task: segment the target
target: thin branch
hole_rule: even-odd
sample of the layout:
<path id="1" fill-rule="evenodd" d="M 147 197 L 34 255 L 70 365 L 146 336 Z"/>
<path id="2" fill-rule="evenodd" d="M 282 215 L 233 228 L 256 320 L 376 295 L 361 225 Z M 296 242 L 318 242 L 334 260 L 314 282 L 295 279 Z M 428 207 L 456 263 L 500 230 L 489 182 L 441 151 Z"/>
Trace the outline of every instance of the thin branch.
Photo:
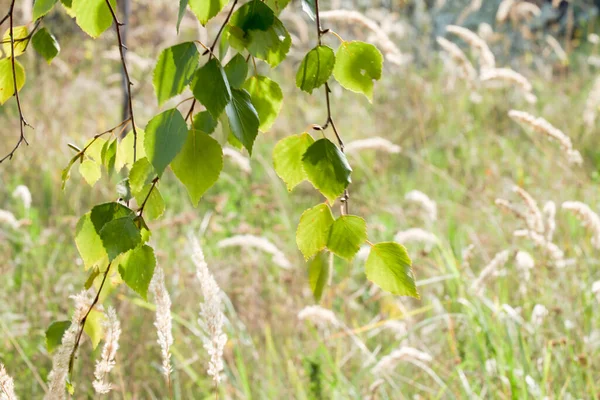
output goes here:
<path id="1" fill-rule="evenodd" d="M 133 110 L 132 99 L 132 93 L 131 88 L 133 85 L 127 67 L 124 51 L 125 47 L 123 43 L 120 28 L 123 24 L 119 22 L 115 12 L 109 0 L 106 0 L 106 3 L 109 8 L 114 22 L 117 35 L 119 49 L 121 61 L 127 84 L 127 92 L 129 113 L 131 121 L 134 138 L 133 145 L 133 161 L 135 162 L 137 158 L 137 133 Z"/>
<path id="2" fill-rule="evenodd" d="M 76 341 L 70 356 L 69 361 L 69 375 L 71 375 L 73 370 L 75 355 L 79 346 L 80 342 L 85 326 L 85 324 L 89 315 L 98 302 L 99 300 L 100 294 L 105 283 L 111 267 L 112 263 L 109 263 L 107 268 L 103 276 L 100 286 L 94 299 L 88 310 L 85 315 L 80 322 L 80 327 L 77 336 Z"/>
<path id="3" fill-rule="evenodd" d="M 152 181 L 152 185 L 149 190 L 148 193 L 145 198 L 138 210 L 138 216 L 142 217 L 144 209 L 149 198 L 151 194 L 155 188 L 159 180 L 159 176 L 156 176 Z"/>
<path id="4" fill-rule="evenodd" d="M 34 27 L 28 35 L 22 38 L 18 38 L 13 41 L 16 43 L 26 41 L 32 38 L 32 37 L 35 33 L 39 27 L 43 18 L 44 17 L 40 17 L 35 23 Z M 5 40 L 0 42 L 1 44 L 5 44 L 10 43 L 10 38 L 9 40 Z"/>
<path id="5" fill-rule="evenodd" d="M 341 152 L 344 153 L 344 143 L 337 129 L 334 121 L 332 117 L 330 96 L 331 90 L 327 81 L 325 84 L 325 95 L 327 111 L 327 118 L 325 124 L 319 128 L 320 130 L 324 130 L 331 126 L 339 145 Z M 323 29 L 320 22 L 319 5 L 319 0 L 315 0 L 315 8 L 316 24 L 318 45 L 321 46 L 322 42 L 321 38 L 324 34 L 332 32 L 328 29 Z M 346 188 L 340 200 L 342 203 L 342 207 L 341 211 L 343 215 L 347 215 L 349 212 L 349 193 Z"/>
<path id="6" fill-rule="evenodd" d="M 13 15 L 15 0 L 12 0 L 7 17 L 3 18 L 2 23 L 8 17 L 10 26 L 9 29 L 11 53 L 11 63 L 13 78 L 14 95 L 16 99 L 19 114 L 20 134 L 19 139 L 13 149 L 7 155 L 0 159 L 0 163 L 6 160 L 11 160 L 14 154 L 22 143 L 29 144 L 26 139 L 24 131 L 26 126 L 30 126 L 27 122 L 23 114 L 18 91 L 15 63 L 15 45 L 13 25 L 14 26 Z"/>
<path id="7" fill-rule="evenodd" d="M 92 139 L 76 156 L 80 157 L 84 157 L 83 156 L 89 147 L 99 138 L 109 133 L 113 133 L 116 129 L 121 128 L 125 129 L 124 128 L 131 120 L 131 118 L 127 118 L 127 119 L 121 122 L 121 123 L 114 127 L 101 133 L 95 135 Z M 70 144 L 69 146 L 73 148 Z"/>

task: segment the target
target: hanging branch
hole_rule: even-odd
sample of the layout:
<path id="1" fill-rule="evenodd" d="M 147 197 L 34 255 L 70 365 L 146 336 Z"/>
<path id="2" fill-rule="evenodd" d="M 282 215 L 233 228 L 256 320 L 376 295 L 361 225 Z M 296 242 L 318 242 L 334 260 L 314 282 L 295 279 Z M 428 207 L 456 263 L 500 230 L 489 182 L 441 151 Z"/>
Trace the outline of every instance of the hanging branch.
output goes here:
<path id="1" fill-rule="evenodd" d="M 0 159 L 0 163 L 6 160 L 11 160 L 14 154 L 22 143 L 29 144 L 25 136 L 25 126 L 31 127 L 26 120 L 23 114 L 18 91 L 17 79 L 16 74 L 14 50 L 15 44 L 13 28 L 14 23 L 13 19 L 13 15 L 15 0 L 12 0 L 8 13 L 0 22 L 0 26 L 8 17 L 9 23 L 9 29 L 11 53 L 11 62 L 13 81 L 14 95 L 16 99 L 19 114 L 20 134 L 19 139 L 13 149 L 7 155 Z"/>
<path id="2" fill-rule="evenodd" d="M 330 97 L 331 90 L 327 81 L 325 84 L 325 95 L 327 111 L 327 118 L 324 125 L 320 126 L 320 130 L 324 130 L 331 126 L 339 145 L 341 152 L 344 153 L 344 143 L 337 129 L 334 121 L 332 117 Z M 323 29 L 321 26 L 319 11 L 319 0 L 315 0 L 315 10 L 317 34 L 318 45 L 321 46 L 322 42 L 321 37 L 331 31 L 328 29 Z M 340 199 L 342 203 L 341 213 L 346 216 L 349 212 L 349 193 L 347 189 L 345 189 L 343 194 Z"/>
<path id="3" fill-rule="evenodd" d="M 214 54 L 214 50 L 217 44 L 220 37 L 229 21 L 238 2 L 238 0 L 234 0 L 233 4 L 219 30 L 211 46 L 207 48 L 206 46 L 202 45 L 206 50 L 202 53 L 203 56 L 209 53 L 209 62 Z M 185 118 L 186 121 L 191 117 L 195 106 L 197 101 L 195 97 Z"/>
<path id="4" fill-rule="evenodd" d="M 137 133 L 133 110 L 131 88 L 133 85 L 127 67 L 124 50 L 126 50 L 121 34 L 120 27 L 124 25 L 119 21 L 113 8 L 109 0 L 105 1 L 111 13 L 114 22 L 117 35 L 119 51 L 124 75 L 126 82 L 127 96 L 129 113 L 129 117 L 131 121 L 134 138 L 133 145 L 133 162 L 137 161 Z"/>

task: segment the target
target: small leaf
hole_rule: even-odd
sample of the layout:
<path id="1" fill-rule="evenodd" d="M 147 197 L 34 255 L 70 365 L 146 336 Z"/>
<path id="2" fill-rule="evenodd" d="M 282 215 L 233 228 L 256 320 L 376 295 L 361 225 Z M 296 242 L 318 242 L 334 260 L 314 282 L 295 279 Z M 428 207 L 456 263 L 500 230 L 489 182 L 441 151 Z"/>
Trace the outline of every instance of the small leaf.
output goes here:
<path id="1" fill-rule="evenodd" d="M 230 26 L 238 28 L 242 31 L 242 34 L 246 34 L 249 30 L 266 30 L 272 26 L 275 18 L 273 11 L 265 4 L 259 0 L 253 0 L 243 5 L 235 11 L 230 20 Z"/>
<path id="2" fill-rule="evenodd" d="M 265 31 L 259 30 L 252 30 L 248 32 L 249 42 L 247 46 L 248 51 L 254 56 L 265 61 L 273 68 L 280 64 L 285 58 L 291 47 L 291 36 L 281 21 L 275 17 L 273 25 Z"/>
<path id="3" fill-rule="evenodd" d="M 347 215 L 343 215 L 336 220 L 332 226 L 329 234 L 329 238 L 327 244 L 327 248 L 336 255 L 350 261 L 360 249 L 360 245 L 364 243 L 367 239 L 366 224 L 365 220 L 357 216 Z"/>
<path id="4" fill-rule="evenodd" d="M 73 165 L 76 161 L 80 159 L 80 155 L 76 155 L 71 159 L 66 167 L 62 170 L 61 177 L 61 190 L 65 191 L 64 190 L 66 185 L 66 183 L 70 177 L 70 171 Z"/>
<path id="5" fill-rule="evenodd" d="M 179 33 L 180 25 L 185 14 L 186 9 L 188 5 L 188 0 L 180 0 L 179 5 L 178 18 L 176 27 L 177 31 L 177 33 Z"/>
<path id="6" fill-rule="evenodd" d="M 251 101 L 249 93 L 246 90 L 232 89 L 232 101 L 227 105 L 225 110 L 228 118 L 230 128 L 235 138 L 239 140 L 251 155 L 254 141 L 258 133 L 259 123 L 259 119 L 258 114 Z"/>
<path id="7" fill-rule="evenodd" d="M 186 141 L 182 150 L 174 160 L 171 165 L 173 171 L 177 177 L 185 186 L 193 205 L 197 206 L 203 194 L 217 181 L 223 166 L 223 156 L 222 149 L 217 141 L 205 133 L 198 131 L 190 130 Z"/>
<path id="8" fill-rule="evenodd" d="M 251 96 L 251 101 L 258 114 L 260 123 L 259 129 L 264 132 L 268 131 L 272 126 L 280 111 L 282 106 L 283 94 L 278 84 L 265 76 L 253 76 L 245 82 L 244 87 Z"/>
<path id="9" fill-rule="evenodd" d="M 146 200 L 143 213 L 145 217 L 149 220 L 154 220 L 160 218 L 164 212 L 165 208 L 165 204 L 162 196 L 159 191 L 158 187 L 154 187 L 151 192 L 152 184 L 150 183 L 144 186 L 140 191 L 134 192 L 134 196 L 138 205 L 141 206 L 144 201 Z M 147 195 L 148 197 L 146 201 Z"/>
<path id="10" fill-rule="evenodd" d="M 337 52 L 335 65 L 333 73 L 336 80 L 345 88 L 357 93 L 363 93 L 372 102 L 373 92 L 374 80 L 380 80 L 383 66 L 383 57 L 380 51 L 374 46 L 370 44 L 358 41 L 343 42 Z"/>
<path id="11" fill-rule="evenodd" d="M 230 87 L 236 89 L 240 89 L 244 83 L 246 79 L 248 72 L 248 65 L 246 61 L 242 55 L 239 53 L 229 61 L 224 68 Z"/>
<path id="12" fill-rule="evenodd" d="M 0 105 L 4 104 L 9 99 L 14 95 L 14 81 L 11 60 L 10 58 L 0 59 Z M 15 59 L 15 72 L 17 84 L 17 90 L 21 90 L 25 83 L 26 79 L 25 71 L 22 65 Z"/>
<path id="13" fill-rule="evenodd" d="M 133 148 L 134 138 L 133 131 L 129 131 L 118 145 L 114 168 L 118 173 L 124 166 L 131 167 L 133 163 Z M 144 147 L 145 137 L 145 131 L 138 128 L 136 130 L 137 134 L 136 147 L 136 159 L 138 160 L 147 156 Z"/>
<path id="14" fill-rule="evenodd" d="M 91 340 L 93 349 L 95 349 L 98 345 L 104 336 L 104 330 L 103 323 L 106 317 L 103 312 L 93 309 L 88 314 L 84 328 L 84 331 L 88 336 Z"/>
<path id="15" fill-rule="evenodd" d="M 290 3 L 290 0 L 266 0 L 265 3 L 266 4 L 271 8 L 276 15 L 277 15 L 282 12 L 285 7 Z"/>
<path id="16" fill-rule="evenodd" d="M 301 63 L 296 76 L 296 84 L 300 89 L 309 93 L 312 93 L 313 89 L 317 88 L 325 84 L 332 74 L 335 63 L 335 55 L 332 49 L 327 46 L 317 46 L 307 53 Z"/>
<path id="17" fill-rule="evenodd" d="M 60 51 L 60 47 L 55 37 L 45 28 L 42 28 L 33 35 L 32 39 L 32 43 L 35 50 L 46 60 L 49 65 L 54 58 L 58 55 Z"/>
<path id="18" fill-rule="evenodd" d="M 330 269 L 332 260 L 328 252 L 323 250 L 316 254 L 313 259 L 309 263 L 308 272 L 309 278 L 309 282 L 315 301 L 319 302 L 322 296 L 324 289 L 328 282 L 330 274 Z"/>
<path id="19" fill-rule="evenodd" d="M 133 290 L 137 293 L 145 300 L 147 300 L 147 294 L 149 286 L 153 276 L 156 264 L 156 260 L 153 249 L 149 246 L 143 245 L 127 252 L 123 256 L 120 260 L 118 268 L 120 274 L 124 282 Z"/>
<path id="20" fill-rule="evenodd" d="M 107 141 L 103 138 L 100 137 L 95 139 L 90 139 L 86 144 L 87 149 L 85 152 L 85 156 L 89 157 L 94 161 L 100 164 L 102 163 L 102 150 Z"/>
<path id="21" fill-rule="evenodd" d="M 286 183 L 288 191 L 292 191 L 292 189 L 304 180 L 308 178 L 304 170 L 302 163 L 302 158 L 307 149 L 314 143 L 314 139 L 307 133 L 301 133 L 303 134 L 293 135 L 280 140 L 275 146 L 273 152 L 273 162 L 276 174 Z"/>
<path id="22" fill-rule="evenodd" d="M 337 197 L 342 194 L 344 190 L 351 182 L 350 175 L 352 171 L 344 154 L 339 150 L 337 146 L 327 139 L 324 138 L 317 141 L 311 145 L 303 156 L 302 161 L 306 175 L 315 188 L 319 190 L 330 202 L 334 202 Z"/>
<path id="23" fill-rule="evenodd" d="M 91 288 L 93 284 L 95 279 L 99 276 L 100 272 L 100 270 L 98 267 L 94 267 L 91 272 L 86 281 L 84 284 L 84 288 L 87 290 Z"/>
<path id="24" fill-rule="evenodd" d="M 103 245 L 108 255 L 110 262 L 118 256 L 134 248 L 141 243 L 141 237 L 140 230 L 134 223 L 132 218 L 128 216 L 116 219 L 106 223 L 100 231 L 99 234 L 102 240 Z"/>
<path id="25" fill-rule="evenodd" d="M 220 12 L 225 6 L 228 2 L 228 0 L 189 0 L 189 5 L 192 11 L 196 16 L 202 25 L 206 25 L 206 23 Z"/>
<path id="26" fill-rule="evenodd" d="M 154 169 L 146 157 L 144 157 L 136 161 L 132 168 L 129 174 L 129 183 L 131 190 L 134 195 L 142 191 L 145 186 L 151 183 L 152 179 L 156 176 Z"/>
<path id="27" fill-rule="evenodd" d="M 191 80 L 199 63 L 199 55 L 196 46 L 193 42 L 184 42 L 163 50 L 159 56 L 158 61 L 153 74 L 153 83 L 159 106 L 174 96 L 181 93 Z"/>
<path id="28" fill-rule="evenodd" d="M 65 332 L 71 325 L 71 321 L 55 321 L 50 325 L 46 331 L 45 335 L 46 341 L 46 346 L 48 353 L 51 353 L 62 344 L 62 338 Z"/>
<path id="29" fill-rule="evenodd" d="M 384 290 L 394 294 L 419 298 L 418 292 L 416 288 L 414 276 L 411 267 L 411 260 L 404 246 L 393 242 L 383 242 L 372 246 L 370 253 L 367 259 L 365 271 L 368 279 L 380 287 Z"/>
<path id="30" fill-rule="evenodd" d="M 29 42 L 29 37 L 28 39 L 29 32 L 27 26 L 16 26 L 13 28 L 14 44 L 14 57 L 17 57 L 23 54 L 25 51 Z M 11 58 L 11 46 L 10 29 L 7 29 L 4 35 L 2 40 L 4 53 L 6 54 L 6 57 Z"/>
<path id="31" fill-rule="evenodd" d="M 33 5 L 33 20 L 36 20 L 50 12 L 55 5 L 58 1 L 59 0 L 36 0 L 34 4 Z"/>
<path id="32" fill-rule="evenodd" d="M 116 138 L 111 141 L 107 141 L 102 148 L 101 153 L 102 164 L 104 165 L 108 172 L 109 176 L 112 176 L 112 174 L 115 170 L 115 166 L 117 150 L 117 140 Z"/>
<path id="33" fill-rule="evenodd" d="M 194 96 L 211 114 L 216 120 L 222 112 L 231 99 L 232 95 L 230 87 L 225 72 L 217 59 L 213 58 L 202 67 L 197 70 L 190 85 Z"/>
<path id="34" fill-rule="evenodd" d="M 134 216 L 134 211 L 120 203 L 114 202 L 110 202 L 108 203 L 104 203 L 93 207 L 90 214 L 90 218 L 93 224 L 95 231 L 99 233 L 105 224 L 116 219 L 124 217 Z"/>
<path id="35" fill-rule="evenodd" d="M 100 165 L 90 159 L 86 159 L 80 164 L 79 169 L 80 173 L 88 184 L 93 187 L 98 180 L 100 179 L 101 175 L 101 170 Z"/>
<path id="36" fill-rule="evenodd" d="M 82 30 L 92 37 L 96 38 L 109 28 L 113 23 L 113 18 L 109 8 L 105 0 L 72 0 L 72 9 L 75 14 L 76 22 Z M 109 0 L 113 10 L 116 12 L 116 0 Z"/>
<path id="37" fill-rule="evenodd" d="M 207 111 L 203 111 L 198 113 L 193 117 L 192 130 L 203 132 L 207 134 L 213 133 L 216 128 L 218 124 L 218 120 L 212 117 L 212 115 Z"/>
<path id="38" fill-rule="evenodd" d="M 145 132 L 144 146 L 148 159 L 154 167 L 160 177 L 166 168 L 182 149 L 187 137 L 187 125 L 181 113 L 176 109 L 170 109 L 154 117 L 147 125 Z"/>
<path id="39" fill-rule="evenodd" d="M 329 235 L 330 228 L 335 221 L 330 208 L 327 204 L 320 204 L 307 210 L 302 214 L 296 233 L 296 244 L 307 260 L 326 247 Z"/>
<path id="40" fill-rule="evenodd" d="M 91 219 L 91 212 L 88 212 L 80 218 L 76 227 L 75 240 L 76 246 L 83 261 L 86 269 L 88 269 L 106 262 L 108 258 L 101 239 Z"/>

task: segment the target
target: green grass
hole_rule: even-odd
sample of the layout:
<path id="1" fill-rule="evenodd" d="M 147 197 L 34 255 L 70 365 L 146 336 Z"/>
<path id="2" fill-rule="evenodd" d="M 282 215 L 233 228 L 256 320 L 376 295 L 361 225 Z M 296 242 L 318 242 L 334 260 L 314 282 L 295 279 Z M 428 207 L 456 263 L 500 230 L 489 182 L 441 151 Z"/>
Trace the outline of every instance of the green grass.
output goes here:
<path id="1" fill-rule="evenodd" d="M 162 219 L 151 225 L 159 264 L 165 269 L 173 306 L 175 344 L 173 350 L 173 399 L 214 398 L 213 386 L 206 372 L 207 356 L 197 320 L 201 298 L 187 247 L 187 233 L 199 234 L 210 268 L 229 299 L 226 309 L 228 342 L 225 352 L 227 380 L 219 388 L 222 398 L 257 399 L 368 398 L 373 381 L 386 378 L 377 389 L 378 399 L 441 398 L 536 398 L 526 381 L 535 380 L 541 396 L 591 398 L 600 393 L 600 306 L 591 292 L 591 283 L 600 278 L 598 253 L 590 245 L 589 235 L 571 215 L 558 210 L 556 242 L 576 264 L 556 270 L 529 241 L 511 236 L 521 223 L 495 208 L 494 198 L 511 198 L 511 184 L 523 185 L 539 202 L 581 200 L 598 210 L 599 198 L 597 130 L 588 133 L 581 122 L 584 103 L 593 78 L 584 68 L 549 83 L 528 70 L 540 101 L 531 107 L 509 90 L 483 93 L 483 101 L 476 105 L 460 82 L 454 90 L 447 89 L 447 75 L 437 63 L 425 68 L 410 67 L 401 71 L 388 71 L 377 85 L 373 105 L 355 94 L 333 92 L 333 114 L 345 141 L 380 135 L 404 147 L 399 155 L 368 151 L 349 159 L 354 169 L 350 209 L 368 221 L 370 241 L 391 240 L 397 231 L 422 226 L 439 236 L 440 245 L 427 254 L 420 245 L 409 245 L 422 300 L 395 297 L 376 290 L 365 279 L 362 262 L 335 260 L 333 284 L 326 292 L 321 305 L 332 309 L 349 330 L 332 328 L 322 331 L 296 319 L 297 311 L 314 302 L 308 286 L 306 265 L 295 244 L 295 228 L 303 210 L 323 200 L 305 183 L 290 194 L 274 173 L 269 156 L 277 139 L 325 120 L 323 99 L 300 93 L 291 86 L 294 71 L 283 68 L 276 78 L 284 86 L 285 105 L 273 131 L 258 137 L 249 176 L 227 162 L 220 180 L 194 210 L 183 188 L 169 172 L 160 186 L 168 208 Z M 87 278 L 72 239 L 76 220 L 97 202 L 113 200 L 118 177 L 103 180 L 90 189 L 75 171 L 64 193 L 60 189 L 60 172 L 69 160 L 68 142 L 80 143 L 119 122 L 119 91 L 106 89 L 106 77 L 115 71 L 87 65 L 73 81 L 51 71 L 32 73 L 22 95 L 25 111 L 36 128 L 30 135 L 30 146 L 20 149 L 15 159 L 0 168 L 0 206 L 28 222 L 16 231 L 0 226 L 0 359 L 14 378 L 20 398 L 40 398 L 52 362 L 44 343 L 44 331 L 52 321 L 69 318 L 71 306 L 68 296 L 79 291 Z M 169 392 L 160 374 L 160 355 L 153 323 L 153 307 L 122 285 L 105 302 L 116 306 L 123 330 L 116 368 L 111 378 L 115 385 L 113 398 L 168 398 Z M 543 116 L 570 135 L 586 159 L 583 168 L 570 168 L 557 146 L 519 127 L 506 116 L 512 107 Z M 506 275 L 490 278 L 481 297 L 469 289 L 475 277 L 496 253 L 507 248 L 530 251 L 537 263 L 525 293 L 518 290 L 521 277 L 511 260 L 506 266 Z M 373 375 L 369 359 L 355 344 L 359 339 L 378 359 L 404 344 L 432 354 L 427 370 L 404 361 L 387 377 Z M 275 243 L 295 266 L 285 271 L 272 264 L 271 257 L 254 251 L 217 249 L 217 241 L 241 233 L 261 234 Z M 82 346 L 75 370 L 76 398 L 93 398 L 91 386 L 94 361 L 100 351 L 92 351 L 89 341 Z M 439 204 L 439 220 L 429 225 L 403 197 L 411 189 L 422 190 Z M 141 127 L 157 110 L 151 87 L 143 85 L 134 102 Z M 9 143 L 19 129 L 13 108 L 3 107 L 0 117 L 2 143 Z M 26 211 L 9 195 L 18 184 L 25 184 L 33 191 L 33 209 Z M 551 311 L 539 328 L 529 326 L 530 314 L 536 303 L 544 305 Z M 391 319 L 405 321 L 409 331 L 399 338 L 383 324 Z M 462 268 L 461 251 L 470 243 L 477 245 L 470 269 Z M 520 308 L 524 325 L 505 316 L 502 304 Z M 486 360 L 496 361 L 497 372 L 486 373 Z M 199 232 L 204 217 L 209 221 L 205 232 Z"/>

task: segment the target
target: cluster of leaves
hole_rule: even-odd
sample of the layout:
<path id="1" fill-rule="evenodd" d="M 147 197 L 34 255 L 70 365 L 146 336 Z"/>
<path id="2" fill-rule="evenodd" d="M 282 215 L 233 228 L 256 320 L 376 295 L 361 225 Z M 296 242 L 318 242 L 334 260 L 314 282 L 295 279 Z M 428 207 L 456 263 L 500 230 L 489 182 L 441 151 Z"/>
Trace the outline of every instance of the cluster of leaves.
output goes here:
<path id="1" fill-rule="evenodd" d="M 195 207 L 206 192 L 218 179 L 223 166 L 223 143 L 244 149 L 250 154 L 260 131 L 269 131 L 282 107 L 283 94 L 278 84 L 256 70 L 249 76 L 249 61 L 260 60 L 273 69 L 285 59 L 291 45 L 291 37 L 276 14 L 285 4 L 252 0 L 238 7 L 235 0 L 225 21 L 211 47 L 197 41 L 179 43 L 162 51 L 154 68 L 153 82 L 159 106 L 188 89 L 193 95 L 191 108 L 185 117 L 177 107 L 164 110 L 152 118 L 143 129 L 134 126 L 133 132 L 120 141 L 118 133 L 134 122 L 133 115 L 112 129 L 94 136 L 82 149 L 72 145 L 76 152 L 63 172 L 63 189 L 75 164 L 85 180 L 91 186 L 101 179 L 104 170 L 109 176 L 119 173 L 126 177 L 119 186 L 119 200 L 98 205 L 80 218 L 76 228 L 75 241 L 86 269 L 91 271 L 85 287 L 97 286 L 101 300 L 117 285 L 124 283 L 145 299 L 156 264 L 154 250 L 147 244 L 151 233 L 145 221 L 160 218 L 166 206 L 159 189 L 165 171 L 170 168 L 186 189 Z M 328 200 L 302 213 L 296 236 L 298 247 L 309 262 L 310 281 L 316 298 L 320 298 L 329 276 L 328 253 L 351 261 L 365 241 L 372 247 L 365 266 L 367 278 L 391 293 L 418 297 L 408 255 L 403 245 L 389 242 L 374 244 L 368 243 L 366 222 L 358 216 L 342 214 L 336 219 L 330 207 L 351 183 L 351 168 L 344 154 L 339 135 L 339 146 L 327 138 L 324 126 L 317 129 L 323 136 L 317 140 L 307 133 L 286 137 L 276 145 L 273 154 L 275 169 L 290 191 L 304 180 L 308 181 Z M 374 82 L 382 77 L 383 57 L 373 45 L 356 41 L 342 41 L 337 50 L 321 44 L 320 35 L 327 33 L 319 28 L 319 45 L 307 53 L 299 66 L 296 78 L 297 87 L 309 93 L 325 85 L 329 113 L 329 80 L 333 77 L 343 87 L 372 99 Z M 115 0 L 61 0 L 62 4 L 85 33 L 97 38 L 112 25 L 120 26 L 115 13 Z M 228 0 L 181 0 L 178 24 L 188 6 L 204 25 L 226 7 Z M 58 46 L 50 33 L 43 27 L 31 37 L 36 50 L 49 61 L 58 53 Z M 12 77 L 0 59 L 0 91 L 3 101 L 9 99 Z M 38 0 L 35 4 L 36 30 L 44 15 L 52 10 L 59 0 Z M 65 321 L 54 324 L 49 330 L 48 347 L 54 347 L 68 325 Z M 15 36 L 24 39 L 14 44 L 15 56 L 25 51 L 29 37 L 26 26 L 15 30 Z M 215 50 L 220 37 L 219 55 L 230 49 L 236 54 L 224 65 Z M 100 318 L 90 318 L 85 324 L 96 333 L 100 328 Z M 23 67 L 18 63 L 19 82 L 25 83 Z M 318 15 L 318 9 L 308 2 L 305 10 Z M 203 110 L 193 114 L 196 103 L 203 105 Z M 129 207 L 133 199 L 138 208 Z M 216 133 L 218 128 L 222 135 L 220 141 Z"/>

